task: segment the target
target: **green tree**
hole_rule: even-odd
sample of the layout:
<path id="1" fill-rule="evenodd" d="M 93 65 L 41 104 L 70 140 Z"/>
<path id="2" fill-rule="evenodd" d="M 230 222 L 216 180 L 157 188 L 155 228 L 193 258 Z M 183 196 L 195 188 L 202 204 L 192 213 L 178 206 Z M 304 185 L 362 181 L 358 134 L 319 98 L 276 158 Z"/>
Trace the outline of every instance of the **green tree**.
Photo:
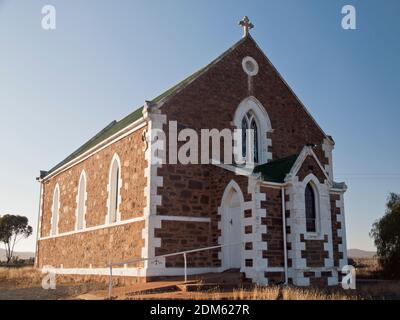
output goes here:
<path id="1" fill-rule="evenodd" d="M 387 199 L 386 210 L 384 216 L 377 220 L 373 225 L 370 235 L 372 237 L 377 248 L 377 253 L 384 275 L 391 278 L 400 278 L 400 194 L 391 193 Z"/>
<path id="2" fill-rule="evenodd" d="M 15 215 L 5 215 L 0 217 L 0 242 L 3 242 L 5 246 L 7 263 L 9 263 L 13 257 L 14 249 L 15 245 L 20 239 L 29 237 L 32 233 L 32 227 L 28 225 L 28 218 L 23 216 Z"/>

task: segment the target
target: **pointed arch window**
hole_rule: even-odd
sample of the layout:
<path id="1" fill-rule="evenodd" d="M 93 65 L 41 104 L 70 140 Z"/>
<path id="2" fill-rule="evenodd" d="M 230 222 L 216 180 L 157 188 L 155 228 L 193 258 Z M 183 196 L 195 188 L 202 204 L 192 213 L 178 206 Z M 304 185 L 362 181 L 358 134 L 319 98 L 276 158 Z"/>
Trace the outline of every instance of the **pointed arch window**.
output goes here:
<path id="1" fill-rule="evenodd" d="M 113 223 L 117 222 L 118 218 L 119 209 L 120 189 L 120 164 L 119 160 L 117 156 L 115 156 L 112 161 L 111 166 L 110 172 L 109 191 L 109 219 L 108 223 Z"/>
<path id="2" fill-rule="evenodd" d="M 242 156 L 245 160 L 247 156 L 247 135 L 248 123 L 246 118 L 245 116 L 242 120 Z"/>
<path id="3" fill-rule="evenodd" d="M 54 190 L 53 197 L 52 209 L 51 228 L 51 235 L 55 236 L 58 232 L 58 221 L 59 217 L 60 201 L 60 192 L 58 184 L 57 184 Z"/>
<path id="4" fill-rule="evenodd" d="M 85 171 L 82 171 L 82 173 L 80 177 L 78 188 L 77 206 L 77 210 L 76 219 L 77 219 L 76 226 L 76 230 L 81 230 L 86 227 L 85 226 L 86 201 L 86 176 Z"/>
<path id="5" fill-rule="evenodd" d="M 253 118 L 251 122 L 251 127 L 253 134 L 253 149 L 254 154 L 253 155 L 253 159 L 254 163 L 258 163 L 259 153 L 259 149 L 258 132 L 258 128 L 255 119 Z"/>
<path id="6" fill-rule="evenodd" d="M 241 123 L 242 135 L 242 157 L 246 159 L 249 151 L 252 152 L 252 156 L 251 161 L 256 164 L 259 162 L 259 147 L 260 143 L 259 138 L 259 133 L 257 121 L 255 116 L 253 112 L 249 111 L 244 116 Z"/>
<path id="7" fill-rule="evenodd" d="M 308 183 L 305 190 L 305 205 L 306 213 L 306 231 L 309 232 L 316 232 L 316 218 L 317 212 L 316 207 L 317 209 L 316 202 L 316 195 L 314 189 L 311 185 L 312 184 Z"/>

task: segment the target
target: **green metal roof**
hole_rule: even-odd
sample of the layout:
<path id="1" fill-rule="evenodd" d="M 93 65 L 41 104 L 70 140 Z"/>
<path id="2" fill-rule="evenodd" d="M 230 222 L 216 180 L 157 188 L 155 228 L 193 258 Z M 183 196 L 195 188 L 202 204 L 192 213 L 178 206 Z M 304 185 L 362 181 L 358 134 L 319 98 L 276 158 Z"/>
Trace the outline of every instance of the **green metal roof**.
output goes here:
<path id="1" fill-rule="evenodd" d="M 286 176 L 290 171 L 298 157 L 298 154 L 271 161 L 267 163 L 257 166 L 253 169 L 253 173 L 261 173 L 263 180 L 271 182 L 283 183 Z"/>
<path id="2" fill-rule="evenodd" d="M 62 166 L 85 152 L 111 136 L 130 124 L 139 119 L 142 115 L 143 106 L 142 106 L 119 121 L 113 121 L 88 141 L 71 154 L 61 162 L 48 171 L 46 175 L 51 173 Z"/>
<path id="3" fill-rule="evenodd" d="M 111 136 L 124 128 L 142 117 L 143 105 L 122 119 L 118 121 L 113 121 L 88 141 L 71 154 L 61 162 L 48 171 L 43 177 L 48 175 L 64 165 L 65 164 L 77 157 Z M 192 74 L 174 86 L 164 92 L 155 98 L 150 101 L 158 103 L 170 96 L 191 81 L 206 68 L 203 68 Z"/>
<path id="4" fill-rule="evenodd" d="M 61 167 L 75 158 L 81 155 L 90 149 L 103 141 L 124 128 L 142 117 L 143 105 L 119 121 L 113 121 L 88 141 L 71 154 L 68 157 L 48 171 L 41 174 L 41 178 L 43 178 Z M 211 62 L 204 67 L 190 75 L 186 78 L 164 92 L 150 101 L 154 103 L 161 103 L 184 87 L 199 75 L 206 69 L 220 59 L 226 54 L 231 51 L 246 39 L 244 37 Z"/>

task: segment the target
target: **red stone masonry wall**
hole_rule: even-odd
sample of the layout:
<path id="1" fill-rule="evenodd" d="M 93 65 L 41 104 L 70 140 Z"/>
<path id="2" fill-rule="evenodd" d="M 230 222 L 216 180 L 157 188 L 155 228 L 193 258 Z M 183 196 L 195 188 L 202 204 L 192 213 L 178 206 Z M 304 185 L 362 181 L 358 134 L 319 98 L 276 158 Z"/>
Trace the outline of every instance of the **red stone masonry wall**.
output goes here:
<path id="1" fill-rule="evenodd" d="M 266 210 L 267 213 L 265 218 L 262 218 L 262 224 L 267 226 L 267 233 L 262 235 L 263 241 L 267 241 L 268 250 L 263 252 L 263 257 L 268 259 L 268 267 L 284 267 L 284 256 L 283 235 L 282 212 L 282 207 L 281 190 L 265 187 L 261 187 L 261 193 L 266 193 L 266 201 L 261 201 L 261 208 Z"/>
<path id="2" fill-rule="evenodd" d="M 117 262 L 141 257 L 141 249 L 145 243 L 142 237 L 142 230 L 144 227 L 144 221 L 140 221 L 131 223 L 92 231 L 82 232 L 76 234 L 51 238 L 39 241 L 39 254 L 38 268 L 48 265 L 59 268 L 61 264 L 66 268 L 89 268 L 90 264 L 95 268 L 105 268 L 111 262 Z"/>
<path id="3" fill-rule="evenodd" d="M 122 220 L 143 216 L 143 211 L 146 204 L 144 189 L 147 183 L 144 173 L 147 163 L 144 156 L 142 134 L 145 128 L 141 128 L 91 156 L 83 161 L 45 181 L 43 187 L 43 203 L 40 236 L 45 237 L 50 235 L 51 224 L 53 193 L 57 182 L 60 188 L 60 212 L 58 220 L 59 234 L 75 230 L 76 203 L 80 173 L 85 169 L 86 177 L 87 199 L 86 203 L 87 209 L 85 217 L 86 221 L 86 227 L 94 227 L 104 225 L 107 212 L 107 201 L 108 197 L 107 186 L 109 182 L 109 171 L 113 154 L 117 153 L 120 159 L 122 183 L 120 190 L 121 198 L 120 211 Z M 60 265 L 74 267 L 83 266 L 88 267 L 89 263 L 102 266 L 111 259 L 121 260 L 127 257 L 140 257 L 143 244 L 141 236 L 142 222 L 138 222 L 128 225 L 118 226 L 92 231 L 87 231 L 55 238 L 39 240 L 39 264 Z"/>
<path id="4" fill-rule="evenodd" d="M 307 156 L 297 174 L 298 178 L 299 176 L 299 181 L 303 181 L 306 176 L 311 173 L 315 175 L 318 179 L 320 183 L 324 183 L 326 177 L 314 157 L 310 156 Z"/>
<path id="5" fill-rule="evenodd" d="M 85 169 L 87 181 L 87 200 L 86 204 L 87 208 L 87 212 L 85 216 L 87 227 L 91 227 L 104 224 L 107 211 L 107 201 L 108 197 L 107 186 L 109 182 L 109 171 L 113 154 L 117 153 L 120 158 L 121 166 L 122 185 L 120 190 L 121 194 L 121 203 L 120 208 L 121 216 L 121 220 L 142 216 L 145 205 L 144 189 L 147 183 L 144 173 L 147 162 L 144 157 L 143 149 L 144 145 L 141 138 L 144 128 L 137 131 L 89 157 L 89 158 L 65 171 L 61 172 L 44 183 L 43 196 L 43 207 L 41 231 L 41 237 L 48 236 L 50 233 L 52 211 L 53 191 L 58 182 L 60 189 L 60 200 L 59 233 L 73 231 L 75 227 L 76 203 L 80 173 Z"/>
<path id="6" fill-rule="evenodd" d="M 169 221 L 163 220 L 160 228 L 155 230 L 155 237 L 161 238 L 161 247 L 155 249 L 155 254 L 156 256 L 185 250 L 196 249 L 210 246 L 212 232 L 210 223 L 206 222 Z M 218 258 L 218 253 L 217 249 L 212 251 L 206 251 L 191 253 L 187 255 L 187 263 L 188 267 L 207 267 L 215 265 Z M 183 256 L 166 257 L 166 267 L 183 267 L 184 263 Z"/>
<path id="7" fill-rule="evenodd" d="M 246 202 L 251 200 L 251 195 L 247 193 L 248 178 L 244 176 L 239 176 L 234 173 L 213 165 L 178 165 L 165 165 L 157 171 L 162 176 L 164 187 L 158 189 L 158 194 L 162 194 L 162 205 L 157 208 L 157 214 L 161 215 L 207 217 L 211 219 L 211 223 L 197 222 L 163 221 L 161 229 L 156 229 L 156 237 L 161 237 L 161 247 L 156 249 L 156 254 L 162 254 L 216 245 L 221 232 L 218 228 L 218 222 L 221 218 L 218 214 L 218 208 L 221 204 L 223 193 L 230 180 L 236 181 L 241 189 Z M 209 266 L 220 266 L 220 261 L 216 253 L 220 249 L 196 254 L 190 259 L 192 266 L 202 267 L 206 265 L 198 257 L 206 257 L 205 261 L 210 262 Z M 182 263 L 181 257 L 167 259 L 167 266 L 176 266 Z M 197 233 L 201 229 L 201 236 Z"/>
<path id="8" fill-rule="evenodd" d="M 161 112 L 167 115 L 167 121 L 178 121 L 178 129 L 191 128 L 198 131 L 203 128 L 215 128 L 221 130 L 227 128 L 233 129 L 233 121 L 235 112 L 241 101 L 251 95 L 255 96 L 264 106 L 270 118 L 274 132 L 268 133 L 268 137 L 272 139 L 272 145 L 269 149 L 275 159 L 299 153 L 306 144 L 312 143 L 317 145 L 315 151 L 322 165 L 329 163 L 322 150 L 322 145 L 325 135 L 308 114 L 282 80 L 252 39 L 248 38 L 208 70 L 162 105 Z M 223 192 L 231 179 L 238 181 L 246 198 L 245 202 L 252 199 L 247 193 L 247 178 L 238 176 L 233 173 L 215 166 L 205 165 L 181 165 L 163 165 L 158 171 L 158 175 L 163 177 L 163 187 L 158 189 L 158 194 L 162 196 L 162 205 L 157 208 L 157 213 L 163 215 L 171 215 L 211 217 L 210 245 L 217 243 L 219 234 L 217 209 L 220 205 Z M 259 73 L 250 80 L 252 85 L 248 86 L 249 80 L 242 68 L 242 59 L 246 56 L 251 56 L 259 63 Z M 269 221 L 265 221 L 272 230 L 281 228 L 281 223 L 277 227 L 272 223 L 278 223 L 278 207 L 277 200 L 278 195 L 273 194 L 270 202 L 273 218 Z M 278 265 L 282 265 L 281 252 L 277 258 L 271 253 L 271 263 Z M 272 248 L 277 253 L 282 240 L 271 239 Z M 178 249 L 187 249 L 187 245 L 178 242 Z M 161 239 L 172 238 L 173 234 L 165 235 Z M 167 245 L 162 241 L 162 248 Z"/>
<path id="9" fill-rule="evenodd" d="M 323 165 L 329 163 L 322 150 L 322 145 L 325 135 L 312 119 L 296 98 L 281 79 L 278 74 L 252 39 L 248 38 L 217 63 L 165 103 L 160 110 L 167 115 L 167 121 L 176 120 L 180 124 L 193 129 L 210 128 L 216 128 L 220 130 L 226 128 L 231 128 L 235 112 L 241 101 L 251 95 L 255 96 L 265 108 L 271 121 L 272 127 L 274 131 L 268 134 L 272 141 L 271 151 L 274 159 L 278 159 L 287 156 L 299 153 L 306 144 L 311 143 L 317 145 L 315 152 Z M 249 80 L 242 67 L 242 59 L 247 56 L 252 56 L 259 64 L 259 73 L 251 79 L 251 87 L 248 86 Z"/>
<path id="10" fill-rule="evenodd" d="M 321 272 L 321 277 L 316 277 L 315 272 L 304 272 L 304 276 L 310 278 L 310 285 L 315 287 L 326 288 L 328 285 L 328 277 L 330 277 L 332 276 L 332 272 L 331 271 L 327 271 L 325 272 Z"/>
<path id="11" fill-rule="evenodd" d="M 302 251 L 302 258 L 306 259 L 306 263 L 307 267 L 325 267 L 325 261 L 324 259 L 329 257 L 329 252 L 324 250 L 324 243 L 328 241 L 328 236 L 324 234 L 324 240 L 305 240 L 303 233 L 300 236 L 300 241 L 305 243 L 305 250 Z M 311 173 L 316 176 L 320 183 L 324 183 L 326 178 L 320 167 L 316 161 L 312 156 L 308 156 L 304 161 L 302 165 L 297 174 L 299 181 L 303 181 L 306 176 Z"/>
<path id="12" fill-rule="evenodd" d="M 325 261 L 324 259 L 329 257 L 329 252 L 324 250 L 324 243 L 328 243 L 328 236 L 326 235 L 324 236 L 324 240 L 305 240 L 303 234 L 300 235 L 300 241 L 305 243 L 305 249 L 301 253 L 302 258 L 306 259 L 306 263 L 307 267 L 325 267 Z"/>

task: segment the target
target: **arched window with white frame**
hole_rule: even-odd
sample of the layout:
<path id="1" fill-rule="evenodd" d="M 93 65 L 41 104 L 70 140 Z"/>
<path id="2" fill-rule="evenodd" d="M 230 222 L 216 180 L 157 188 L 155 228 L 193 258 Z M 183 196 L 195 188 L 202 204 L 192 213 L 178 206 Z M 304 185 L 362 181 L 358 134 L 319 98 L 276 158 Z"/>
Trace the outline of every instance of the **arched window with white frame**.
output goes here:
<path id="1" fill-rule="evenodd" d="M 306 227 L 306 231 L 308 232 L 312 232 L 312 233 L 317 231 L 317 226 L 318 204 L 318 194 L 314 186 L 313 186 L 311 182 L 310 182 L 306 185 L 305 190 L 305 205 Z"/>
<path id="2" fill-rule="evenodd" d="M 121 181 L 121 169 L 119 157 L 115 154 L 111 162 L 109 177 L 109 186 L 108 191 L 109 189 L 108 210 L 108 223 L 115 223 L 120 219 L 119 214 L 120 193 Z"/>
<path id="3" fill-rule="evenodd" d="M 87 184 L 86 179 L 86 174 L 84 170 L 83 170 L 80 176 L 78 187 L 77 203 L 76 220 L 76 230 L 81 230 L 85 228 L 86 226 L 85 220 L 86 208 L 86 202 L 87 198 L 86 185 Z"/>
<path id="4" fill-rule="evenodd" d="M 59 218 L 60 202 L 60 189 L 58 183 L 55 187 L 53 194 L 52 208 L 51 227 L 51 235 L 53 236 L 58 234 L 58 222 Z"/>
<path id="5" fill-rule="evenodd" d="M 250 161 L 255 164 L 258 164 L 260 156 L 259 153 L 260 140 L 258 126 L 256 118 L 253 112 L 249 111 L 243 116 L 242 121 L 242 157 Z M 248 152 L 251 152 L 251 155 L 248 156 Z"/>
<path id="6" fill-rule="evenodd" d="M 271 144 L 271 139 L 267 139 L 267 133 L 272 131 L 271 123 L 265 108 L 262 105 L 255 97 L 249 96 L 240 103 L 235 113 L 234 120 L 233 122 L 236 129 L 241 129 L 241 149 L 238 149 L 239 153 L 241 152 L 241 156 L 245 162 L 246 167 L 265 163 L 272 159 L 272 155 L 268 148 Z"/>

